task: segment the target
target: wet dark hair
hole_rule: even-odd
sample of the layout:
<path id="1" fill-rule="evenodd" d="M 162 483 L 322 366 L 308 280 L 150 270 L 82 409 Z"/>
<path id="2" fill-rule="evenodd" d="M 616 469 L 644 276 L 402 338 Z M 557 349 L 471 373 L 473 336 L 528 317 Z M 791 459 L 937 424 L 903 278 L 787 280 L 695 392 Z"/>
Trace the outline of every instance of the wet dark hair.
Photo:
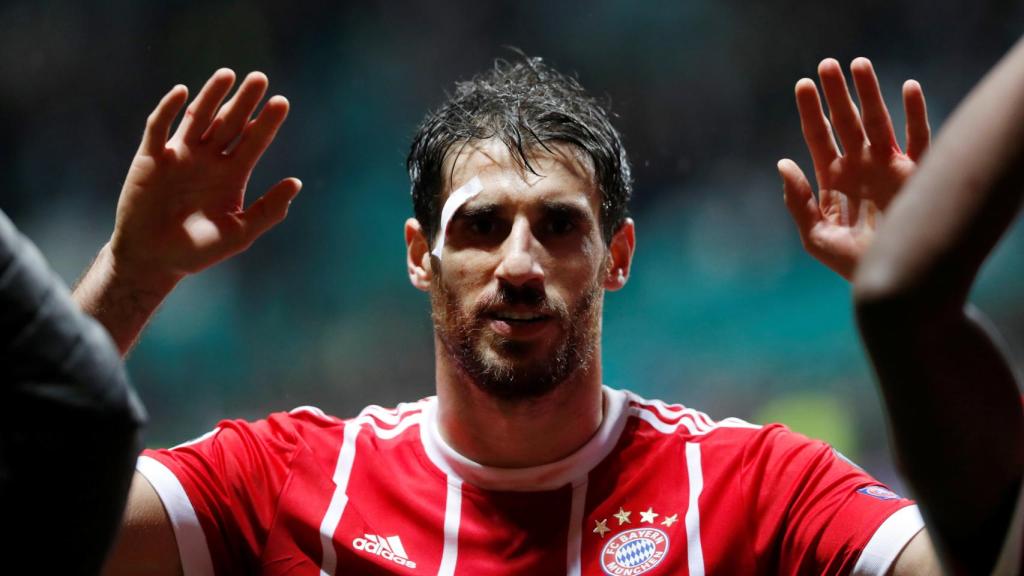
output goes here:
<path id="1" fill-rule="evenodd" d="M 570 143 L 591 159 L 602 198 L 600 216 L 602 236 L 608 243 L 627 215 L 627 203 L 632 191 L 631 169 L 618 131 L 610 124 L 608 112 L 593 98 L 589 96 L 575 78 L 560 73 L 544 63 L 541 58 L 531 58 L 521 54 L 516 61 L 496 60 L 493 69 L 470 80 L 456 83 L 455 93 L 438 109 L 428 114 L 418 129 L 407 159 L 415 215 L 432 245 L 439 225 L 445 162 L 452 153 L 457 154 L 468 143 L 479 140 L 498 139 L 507 146 L 516 162 L 522 167 L 536 173 L 529 159 L 532 149 L 537 146 L 549 151 L 548 142 Z"/>

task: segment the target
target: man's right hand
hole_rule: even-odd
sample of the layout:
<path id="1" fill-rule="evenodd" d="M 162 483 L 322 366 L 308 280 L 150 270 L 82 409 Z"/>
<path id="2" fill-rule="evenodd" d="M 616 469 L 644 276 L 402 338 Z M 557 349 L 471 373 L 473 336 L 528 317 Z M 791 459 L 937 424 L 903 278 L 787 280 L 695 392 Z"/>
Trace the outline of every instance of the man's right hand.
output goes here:
<path id="1" fill-rule="evenodd" d="M 148 119 L 142 142 L 129 170 L 118 204 L 115 228 L 110 245 L 113 262 L 118 271 L 141 280 L 179 278 L 201 270 L 246 249 L 256 238 L 285 217 L 289 203 L 302 186 L 296 178 L 284 179 L 246 210 L 243 201 L 250 174 L 286 117 L 289 106 L 286 99 L 276 95 L 267 102 L 255 119 L 250 119 L 267 89 L 267 78 L 259 72 L 251 73 L 228 102 L 220 106 L 234 83 L 235 74 L 223 68 L 214 73 L 187 109 L 174 135 L 167 139 L 173 121 L 187 97 L 187 88 L 177 85 L 163 98 Z"/>
<path id="2" fill-rule="evenodd" d="M 172 124 L 188 97 L 187 89 L 179 84 L 168 92 L 149 116 L 142 141 L 129 170 L 118 203 L 114 234 L 74 291 L 76 301 L 105 325 L 124 354 L 130 349 L 143 326 L 167 294 L 184 276 L 204 269 L 248 248 L 258 237 L 285 218 L 290 203 L 302 185 L 295 177 L 281 181 L 246 209 L 244 203 L 246 187 L 253 168 L 272 141 L 288 113 L 289 102 L 281 96 L 271 97 L 253 119 L 268 86 L 267 78 L 257 71 L 248 75 L 230 100 L 223 102 L 235 82 L 235 73 L 223 68 L 214 73 L 187 109 L 174 134 L 170 134 Z"/>

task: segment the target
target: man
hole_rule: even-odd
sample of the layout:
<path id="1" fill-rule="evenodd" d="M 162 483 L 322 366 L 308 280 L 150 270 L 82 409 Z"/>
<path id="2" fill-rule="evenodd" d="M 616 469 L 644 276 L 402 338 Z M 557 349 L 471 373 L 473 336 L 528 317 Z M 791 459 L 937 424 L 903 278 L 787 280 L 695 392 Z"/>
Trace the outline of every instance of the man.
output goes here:
<path id="1" fill-rule="evenodd" d="M 860 329 L 877 372 L 903 471 L 918 495 L 932 531 L 957 573 L 987 574 L 996 566 L 998 575 L 1020 574 L 1023 545 L 1020 531 L 1024 512 L 1019 494 L 1024 467 L 1024 414 L 1017 378 L 993 331 L 967 300 L 979 268 L 1019 212 L 1024 195 L 1024 42 L 1020 42 L 974 90 L 952 117 L 921 168 L 900 195 L 857 272 L 854 287 Z M 1000 535 L 1007 532 L 1015 508 L 1017 515 L 998 566 Z"/>
<path id="2" fill-rule="evenodd" d="M 4 412 L 0 425 L 0 517 L 4 527 L 0 550 L 6 567 L 19 558 L 41 567 L 32 570 L 46 572 L 59 568 L 49 562 L 56 540 L 48 536 L 59 525 L 59 548 L 72 561 L 58 569 L 64 574 L 95 574 L 102 566 L 116 534 L 141 442 L 140 431 L 146 415 L 127 379 L 120 356 L 102 327 L 78 309 L 58 276 L 51 271 L 41 255 L 0 210 L 0 376 L 0 406 Z M 85 483 L 70 482 L 68 474 L 90 479 Z"/>
<path id="3" fill-rule="evenodd" d="M 934 556 L 915 508 L 828 448 L 776 425 L 760 427 L 733 418 L 716 422 L 699 412 L 602 386 L 600 336 L 603 292 L 625 286 L 635 245 L 634 224 L 625 214 L 632 181 L 621 140 L 604 111 L 578 84 L 534 59 L 523 59 L 458 85 L 454 96 L 423 123 L 408 158 L 416 216 L 405 223 L 408 274 L 412 285 L 430 294 L 434 322 L 437 396 L 387 410 L 372 406 L 346 421 L 307 406 L 254 423 L 226 421 L 204 437 L 170 450 L 147 451 L 140 461 L 119 546 L 109 572 L 207 573 L 669 574 L 924 574 L 934 569 Z M 173 119 L 188 97 L 180 86 L 169 92 L 152 114 L 119 202 L 115 232 L 76 293 L 127 352 L 156 307 L 180 279 L 242 250 L 283 217 L 300 184 L 288 178 L 243 211 L 247 175 L 286 116 L 287 101 L 272 97 L 254 120 L 249 121 L 267 87 L 266 77 L 252 73 L 223 107 L 234 79 L 231 71 L 215 72 L 168 140 Z"/>

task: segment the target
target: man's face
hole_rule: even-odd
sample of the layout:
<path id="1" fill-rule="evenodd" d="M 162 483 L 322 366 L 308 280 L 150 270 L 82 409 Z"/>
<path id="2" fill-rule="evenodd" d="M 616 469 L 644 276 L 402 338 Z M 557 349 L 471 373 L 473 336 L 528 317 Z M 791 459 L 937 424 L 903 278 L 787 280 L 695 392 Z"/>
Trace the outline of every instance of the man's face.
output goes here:
<path id="1" fill-rule="evenodd" d="M 603 282 L 607 275 L 607 250 L 601 236 L 599 221 L 600 196 L 589 161 L 569 145 L 550 144 L 551 152 L 536 148 L 530 158 L 537 175 L 517 165 L 504 144 L 493 140 L 468 144 L 454 161 L 449 190 L 456 190 L 476 177 L 483 189 L 456 210 L 447 227 L 442 259 L 433 258 L 432 306 L 435 329 L 446 350 L 462 370 L 484 391 L 506 399 L 527 398 L 543 395 L 591 362 L 600 337 L 600 314 L 603 298 Z"/>

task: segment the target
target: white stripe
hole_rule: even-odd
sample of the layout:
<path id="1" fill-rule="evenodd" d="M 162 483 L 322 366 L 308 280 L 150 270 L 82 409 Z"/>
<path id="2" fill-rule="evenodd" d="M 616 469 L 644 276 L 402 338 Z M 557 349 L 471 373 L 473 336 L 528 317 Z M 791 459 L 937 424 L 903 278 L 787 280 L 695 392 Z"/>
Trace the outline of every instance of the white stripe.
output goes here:
<path id="1" fill-rule="evenodd" d="M 462 483 L 460 479 L 448 476 L 448 485 L 446 501 L 444 529 L 444 545 L 438 576 L 450 576 L 454 574 L 457 560 L 459 527 L 461 515 Z"/>
<path id="2" fill-rule="evenodd" d="M 658 431 L 667 434 L 674 433 L 682 425 L 692 435 L 698 436 L 707 434 L 721 428 L 741 428 L 758 429 L 762 427 L 735 418 L 729 418 L 713 424 L 710 428 L 694 421 L 692 416 L 688 415 L 683 417 L 675 423 L 666 423 L 650 411 L 638 406 L 630 407 L 631 414 L 645 421 Z"/>
<path id="3" fill-rule="evenodd" d="M 336 487 L 320 527 L 320 539 L 323 554 L 321 568 L 321 576 L 333 575 L 337 567 L 336 551 L 333 544 L 333 537 L 348 502 L 347 487 L 356 455 L 356 440 L 363 425 L 368 425 L 378 438 L 385 439 L 394 439 L 412 425 L 421 422 L 421 413 L 407 414 L 412 410 L 422 408 L 421 403 L 402 403 L 394 410 L 387 410 L 378 406 L 370 406 L 364 409 L 358 417 L 346 423 L 342 444 L 333 478 Z M 377 419 L 390 424 L 398 424 L 393 428 L 380 428 Z"/>
<path id="4" fill-rule="evenodd" d="M 687 411 L 686 407 L 677 404 L 669 405 L 660 400 L 644 401 L 637 397 L 632 400 L 634 400 L 641 404 L 655 408 L 661 415 L 667 418 L 672 417 L 678 417 L 683 415 Z"/>
<path id="5" fill-rule="evenodd" d="M 404 415 L 408 412 L 414 410 L 418 410 L 422 408 L 422 402 L 415 402 L 413 403 L 402 403 L 393 409 L 387 409 L 377 405 L 370 405 L 364 408 L 359 414 L 357 419 L 365 421 L 371 416 L 381 421 L 385 424 L 392 425 L 398 424 Z"/>
<path id="6" fill-rule="evenodd" d="M 670 405 L 661 400 L 647 400 L 628 391 L 629 399 L 639 405 L 630 407 L 631 413 L 640 417 L 651 424 L 660 431 L 666 433 L 672 433 L 681 425 L 687 428 L 690 433 L 696 435 L 702 435 L 719 428 L 738 428 L 761 429 L 760 425 L 752 424 L 738 418 L 732 417 L 716 422 L 705 413 L 677 404 Z M 638 411 L 643 408 L 653 408 L 661 417 L 660 423 Z M 671 423 L 663 422 L 667 419 L 678 421 Z"/>
<path id="7" fill-rule="evenodd" d="M 900 509 L 888 517 L 878 528 L 861 553 L 852 571 L 852 576 L 882 576 L 887 575 L 892 564 L 909 541 L 914 536 L 925 526 L 917 506 L 912 505 Z"/>
<path id="8" fill-rule="evenodd" d="M 582 528 L 587 488 L 587 476 L 583 478 L 573 484 L 572 499 L 568 531 L 567 560 L 567 576 L 580 576 L 581 569 Z"/>
<path id="9" fill-rule="evenodd" d="M 698 431 L 697 433 L 702 433 L 714 428 L 716 425 L 715 421 L 705 413 L 677 404 L 670 405 L 661 400 L 647 400 L 631 393 L 631 400 L 642 406 L 655 409 L 663 419 L 678 419 L 684 417 L 689 417 L 691 421 Z"/>
<path id="10" fill-rule="evenodd" d="M 339 523 L 348 501 L 347 486 L 356 454 L 356 440 L 361 429 L 359 421 L 350 421 L 345 425 L 343 441 L 333 478 L 336 487 L 320 527 L 320 536 L 322 552 L 321 576 L 327 576 L 332 575 L 336 568 L 337 558 L 333 543 L 333 535 Z"/>
<path id="11" fill-rule="evenodd" d="M 674 408 L 666 405 L 661 401 L 653 401 L 644 405 L 655 408 L 660 416 L 665 419 L 679 419 L 689 417 L 695 427 L 702 432 L 714 426 L 714 422 L 706 415 L 695 410 L 683 407 Z"/>
<path id="12" fill-rule="evenodd" d="M 705 413 L 698 411 L 692 411 L 695 412 L 695 419 L 701 420 L 709 429 L 717 426 L 716 422 L 709 416 Z"/>
<path id="13" fill-rule="evenodd" d="M 405 417 L 398 425 L 393 428 L 382 428 L 372 419 L 358 419 L 364 423 L 369 424 L 377 437 L 383 439 L 387 440 L 395 438 L 411 426 L 421 422 L 421 413 L 415 413 Z"/>
<path id="14" fill-rule="evenodd" d="M 195 511 L 181 483 L 171 470 L 157 460 L 146 456 L 142 456 L 137 459 L 136 469 L 149 483 L 157 493 L 171 522 L 176 540 L 184 576 L 213 576 L 214 572 L 212 560 L 203 531 Z"/>
<path id="15" fill-rule="evenodd" d="M 658 431 L 667 434 L 673 433 L 681 426 L 685 427 L 691 435 L 701 435 L 707 432 L 698 427 L 692 419 L 688 417 L 684 417 L 672 424 L 667 423 L 651 412 L 641 407 L 630 407 L 631 414 L 648 423 Z"/>
<path id="16" fill-rule="evenodd" d="M 716 427 L 742 428 L 755 429 L 760 429 L 762 426 L 750 423 L 738 418 L 730 417 L 722 420 L 716 424 Z"/>
<path id="17" fill-rule="evenodd" d="M 687 552 L 688 560 L 689 576 L 704 576 L 704 562 L 701 543 L 700 528 L 699 497 L 702 491 L 703 485 L 700 444 L 688 442 L 686 446 L 686 456 L 689 485 L 690 490 L 688 507 L 685 518 L 688 546 Z"/>
<path id="18" fill-rule="evenodd" d="M 308 413 L 325 420 L 333 421 L 334 420 L 319 408 L 314 406 L 304 405 L 295 408 L 289 411 L 290 414 Z"/>

